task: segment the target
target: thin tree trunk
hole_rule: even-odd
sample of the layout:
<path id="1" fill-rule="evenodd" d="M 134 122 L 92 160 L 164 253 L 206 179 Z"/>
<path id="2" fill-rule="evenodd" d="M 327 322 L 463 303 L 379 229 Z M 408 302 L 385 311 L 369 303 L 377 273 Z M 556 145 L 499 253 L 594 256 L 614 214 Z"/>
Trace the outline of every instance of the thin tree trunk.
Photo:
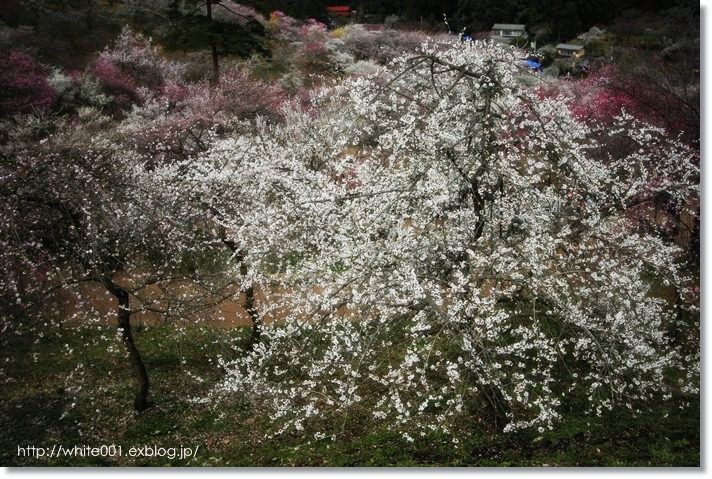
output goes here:
<path id="1" fill-rule="evenodd" d="M 492 424 L 497 432 L 498 433 L 504 432 L 504 429 L 510 421 L 507 415 L 508 409 L 501 391 L 497 387 L 492 387 L 489 390 L 485 387 L 482 388 L 484 398 L 485 398 L 490 410 L 491 416 L 490 416 Z"/>
<path id="2" fill-rule="evenodd" d="M 262 322 L 255 306 L 255 296 L 254 285 L 250 285 L 245 292 L 246 297 L 245 304 L 245 308 L 253 323 L 250 339 L 248 346 L 248 350 L 253 350 L 255 344 L 256 344 L 260 341 L 262 328 Z M 243 277 L 247 275 L 247 267 L 243 260 L 241 267 L 241 274 Z"/>
<path id="3" fill-rule="evenodd" d="M 701 255 L 700 246 L 700 207 L 698 207 L 695 213 L 693 221 L 693 226 L 690 237 L 690 255 L 692 262 L 692 264 L 699 267 L 700 263 L 700 253 Z"/>
<path id="4" fill-rule="evenodd" d="M 211 44 L 212 56 L 213 76 L 213 80 L 215 84 L 219 84 L 219 73 L 218 54 L 216 42 L 212 41 Z"/>
<path id="5" fill-rule="evenodd" d="M 247 351 L 252 351 L 255 345 L 260 341 L 263 325 L 255 305 L 255 295 L 254 284 L 245 290 L 245 308 L 253 323 L 252 330 L 249 342 L 247 346 Z M 236 254 L 236 259 L 240 265 L 240 273 L 242 277 L 246 277 L 248 270 L 245 260 L 246 254 L 243 250 L 238 250 L 237 246 L 234 242 L 224 239 L 224 229 L 222 232 L 223 237 L 222 241 L 228 248 Z"/>
<path id="6" fill-rule="evenodd" d="M 249 346 L 247 347 L 251 350 L 253 349 L 255 344 L 259 342 L 261 338 L 262 323 L 254 306 L 254 287 L 250 286 L 246 291 L 246 309 L 253 323 Z"/>
<path id="7" fill-rule="evenodd" d="M 212 64 L 213 70 L 213 80 L 216 85 L 219 81 L 219 68 L 218 57 L 217 44 L 213 38 L 211 41 Z M 208 22 L 212 25 L 212 0 L 206 0 L 207 12 Z"/>
<path id="8" fill-rule="evenodd" d="M 109 292 L 117 298 L 119 302 L 118 309 L 118 328 L 121 333 L 122 341 L 128 353 L 132 367 L 137 378 L 138 386 L 134 404 L 134 409 L 139 412 L 146 410 L 148 406 L 147 399 L 149 388 L 149 378 L 146 369 L 139 352 L 133 340 L 130 321 L 129 294 L 127 290 L 116 283 L 109 276 L 104 276 L 103 283 Z"/>

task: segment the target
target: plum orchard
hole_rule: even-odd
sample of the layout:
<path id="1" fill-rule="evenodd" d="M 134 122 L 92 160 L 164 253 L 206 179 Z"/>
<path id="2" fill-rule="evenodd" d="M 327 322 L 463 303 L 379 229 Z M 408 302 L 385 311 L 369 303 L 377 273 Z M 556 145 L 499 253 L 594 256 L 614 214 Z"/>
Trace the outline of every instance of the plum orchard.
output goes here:
<path id="1" fill-rule="evenodd" d="M 76 319 L 88 327 L 100 318 L 83 286 L 91 284 L 114 299 L 120 335 L 139 383 L 133 407 L 140 411 L 148 407 L 149 377 L 131 337 L 131 314 L 149 311 L 168 319 L 188 320 L 192 312 L 242 292 L 254 326 L 248 345 L 237 358 L 222 361 L 227 375 L 220 389 L 249 396 L 260 410 L 268 409 L 279 431 L 312 428 L 318 436 L 337 434 L 344 421 L 318 426 L 322 414 L 369 416 L 410 436 L 439 428 L 452 431 L 458 417 L 489 417 L 497 428 L 550 427 L 567 401 L 586 402 L 592 412 L 618 405 L 628 407 L 675 392 L 697 393 L 699 349 L 683 339 L 698 332 L 698 312 L 687 292 L 696 282 L 686 276 L 685 252 L 673 244 L 675 228 L 649 226 L 698 208 L 699 178 L 697 154 L 657 129 L 625 115 L 599 129 L 577 119 L 565 100 L 526 86 L 536 81 L 503 49 L 468 44 L 425 44 L 417 55 L 399 58 L 369 76 L 344 80 L 338 87 L 315 90 L 308 109 L 280 109 L 285 97 L 277 88 L 250 80 L 246 73 L 225 73 L 219 85 L 182 83 L 179 66 L 163 60 L 145 41 L 125 30 L 115 50 L 103 53 L 93 68 L 113 95 L 131 97 L 132 110 L 120 121 L 101 113 L 110 97 L 57 73 L 51 81 L 77 115 L 32 114 L 0 122 L 0 330 L 3 341 L 46 322 L 67 320 L 56 307 L 64 294 L 76 299 Z M 262 287 L 272 299 L 259 306 L 254 288 Z M 188 281 L 200 292 L 196 298 L 177 287 Z M 164 290 L 161 298 L 142 295 L 148 288 Z M 662 201 L 671 215 L 655 216 Z"/>
<path id="2" fill-rule="evenodd" d="M 532 78 L 517 67 L 515 56 L 497 47 L 464 44 L 442 45 L 424 44 L 418 56 L 403 57 L 371 77 L 350 80 L 315 97 L 312 112 L 289 112 L 285 126 L 266 128 L 252 139 L 222 141 L 193 165 L 196 181 L 206 188 L 218 178 L 241 185 L 231 189 L 233 197 L 214 195 L 214 208 L 234 243 L 243 247 L 253 280 L 280 286 L 279 302 L 258 312 L 262 317 L 278 306 L 288 312 L 285 321 L 262 328 L 260 340 L 246 356 L 222 363 L 228 374 L 221 388 L 243 393 L 270 410 L 279 432 L 307 427 L 324 413 L 368 414 L 409 436 L 438 428 L 451 431 L 459 415 L 490 415 L 498 429 L 509 431 L 524 427 L 553 427 L 559 407 L 572 397 L 589 405 L 591 413 L 618 406 L 630 407 L 675 390 L 697 392 L 699 351 L 682 352 L 665 332 L 683 317 L 663 295 L 674 288 L 682 299 L 679 305 L 697 314 L 687 298 L 680 248 L 637 229 L 635 216 L 663 194 L 685 210 L 700 194 L 696 154 L 660 131 L 623 115 L 609 131 L 598 131 L 575 119 L 563 98 L 540 98 L 525 86 Z M 341 423 L 317 431 L 317 437 L 339 433 Z M 665 373 L 679 369 L 681 381 L 667 384 Z M 249 196 L 251 209 L 241 208 Z"/>

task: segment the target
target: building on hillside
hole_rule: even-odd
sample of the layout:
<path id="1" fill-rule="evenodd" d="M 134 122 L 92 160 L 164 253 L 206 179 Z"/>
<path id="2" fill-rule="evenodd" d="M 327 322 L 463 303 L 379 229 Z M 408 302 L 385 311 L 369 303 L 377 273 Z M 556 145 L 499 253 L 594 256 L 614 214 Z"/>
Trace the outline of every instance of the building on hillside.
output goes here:
<path id="1" fill-rule="evenodd" d="M 561 43 L 556 46 L 557 55 L 565 57 L 569 57 L 580 58 L 585 55 L 585 51 L 584 46 L 580 45 L 576 45 Z"/>
<path id="2" fill-rule="evenodd" d="M 330 15 L 339 16 L 350 17 L 352 13 L 353 13 L 348 5 L 342 6 L 327 6 L 327 11 Z"/>
<path id="3" fill-rule="evenodd" d="M 496 43 L 502 43 L 509 44 L 510 40 L 520 37 L 526 37 L 527 35 L 525 25 L 521 24 L 500 24 L 498 23 L 493 26 L 490 33 L 490 38 Z"/>

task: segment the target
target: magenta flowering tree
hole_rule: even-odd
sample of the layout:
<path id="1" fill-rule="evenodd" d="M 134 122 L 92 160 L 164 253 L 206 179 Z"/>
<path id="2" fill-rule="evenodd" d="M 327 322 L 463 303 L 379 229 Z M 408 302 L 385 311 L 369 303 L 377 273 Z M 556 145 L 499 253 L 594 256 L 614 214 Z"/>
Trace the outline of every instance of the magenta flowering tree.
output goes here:
<path id="1" fill-rule="evenodd" d="M 125 26 L 116 40 L 112 48 L 106 48 L 99 54 L 99 59 L 111 64 L 130 76 L 138 84 L 145 87 L 154 88 L 159 86 L 168 80 L 180 78 L 183 72 L 183 65 L 167 60 L 162 56 L 158 47 L 152 45 L 150 41 L 141 34 L 135 34 L 129 26 Z"/>
<path id="2" fill-rule="evenodd" d="M 542 97 L 564 94 L 571 110 L 579 119 L 604 132 L 611 130 L 622 114 L 665 130 L 668 135 L 676 138 L 695 149 L 699 149 L 699 84 L 672 74 L 670 65 L 665 65 L 659 58 L 650 60 L 655 67 L 646 66 L 631 73 L 616 65 L 604 65 L 592 72 L 587 78 L 572 82 L 565 82 L 549 86 L 541 90 Z M 645 228 L 676 241 L 687 249 L 689 258 L 694 262 L 699 262 L 699 204 L 683 205 L 676 201 L 672 191 L 661 191 L 654 199 L 655 208 L 651 211 L 638 209 L 631 212 L 640 228 Z M 605 139 L 610 151 L 618 150 L 618 154 L 628 154 L 634 146 L 617 136 Z"/>
<path id="3" fill-rule="evenodd" d="M 301 51 L 303 62 L 303 68 L 308 71 L 308 70 L 313 69 L 317 70 L 325 68 L 325 65 L 328 60 L 328 54 L 326 46 L 323 42 L 316 40 L 311 40 L 304 44 Z"/>
<path id="4" fill-rule="evenodd" d="M 314 19 L 310 18 L 302 25 L 298 28 L 298 32 L 299 36 L 306 38 L 313 39 L 317 39 L 324 40 L 327 35 L 326 29 L 326 25 Z"/>
<path id="5" fill-rule="evenodd" d="M 181 83 L 184 68 L 182 64 L 166 60 L 161 54 L 158 48 L 152 45 L 143 35 L 134 33 L 129 26 L 124 26 L 112 49 L 107 47 L 94 62 L 91 72 L 99 81 L 105 93 L 111 96 L 114 106 L 121 110 L 126 110 L 134 104 L 140 103 L 153 91 L 158 91 L 168 83 L 174 84 Z"/>
<path id="6" fill-rule="evenodd" d="M 104 59 L 100 58 L 95 61 L 92 69 L 92 73 L 99 81 L 103 91 L 111 97 L 113 106 L 121 111 L 129 108 L 134 104 L 139 102 L 139 95 L 137 91 L 138 86 L 129 72 L 123 71 L 116 65 Z"/>
<path id="7" fill-rule="evenodd" d="M 251 124 L 257 117 L 273 122 L 281 120 L 281 108 L 287 97 L 281 88 L 262 81 L 252 80 L 247 70 L 235 71 L 231 70 L 223 73 L 220 83 L 216 85 L 206 81 L 190 84 L 168 83 L 162 92 L 151 97 L 142 107 L 134 109 L 127 117 L 121 128 L 127 140 L 127 146 L 151 163 L 169 163 L 190 158 L 209 148 L 213 139 L 251 131 Z"/>
<path id="8" fill-rule="evenodd" d="M 573 112 L 585 120 L 591 120 L 601 123 L 612 122 L 615 117 L 624 111 L 655 126 L 662 128 L 693 147 L 699 148 L 700 128 L 700 93 L 699 70 L 695 73 L 694 65 L 690 65 L 682 72 L 682 67 L 655 55 L 647 55 L 645 65 L 609 64 L 602 65 L 592 71 L 586 78 L 566 84 L 567 95 Z M 562 87 L 549 86 L 550 91 L 544 95 L 556 95 Z"/>
<path id="9" fill-rule="evenodd" d="M 0 52 L 0 116 L 4 117 L 20 113 L 30 112 L 34 110 L 47 110 L 52 106 L 56 98 L 56 93 L 49 85 L 47 81 L 47 71 L 38 65 L 33 58 L 25 54 L 10 50 L 12 51 Z"/>

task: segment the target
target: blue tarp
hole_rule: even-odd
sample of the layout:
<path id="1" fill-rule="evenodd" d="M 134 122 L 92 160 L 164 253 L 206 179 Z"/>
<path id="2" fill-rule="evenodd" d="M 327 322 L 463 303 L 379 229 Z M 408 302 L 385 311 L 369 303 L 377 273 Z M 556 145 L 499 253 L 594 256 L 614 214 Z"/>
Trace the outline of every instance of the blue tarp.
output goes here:
<path id="1" fill-rule="evenodd" d="M 533 68 L 537 69 L 541 67 L 541 64 L 530 60 L 526 60 L 525 63 L 529 66 Z"/>

